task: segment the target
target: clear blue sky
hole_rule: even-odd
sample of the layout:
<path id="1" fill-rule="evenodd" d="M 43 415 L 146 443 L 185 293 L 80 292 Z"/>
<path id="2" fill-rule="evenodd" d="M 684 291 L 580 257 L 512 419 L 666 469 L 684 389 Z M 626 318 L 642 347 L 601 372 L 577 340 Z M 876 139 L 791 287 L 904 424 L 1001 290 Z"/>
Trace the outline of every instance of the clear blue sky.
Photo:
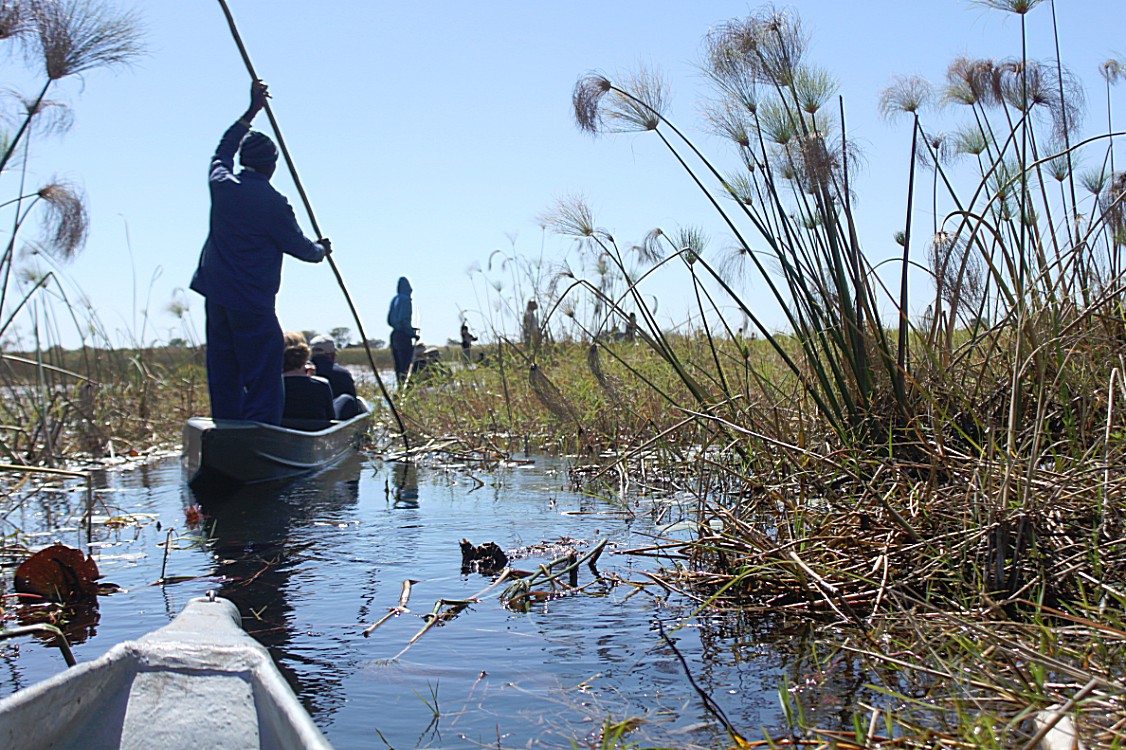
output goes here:
<path id="1" fill-rule="evenodd" d="M 707 203 L 650 133 L 592 139 L 574 128 L 569 101 L 575 79 L 588 70 L 625 71 L 642 62 L 660 69 L 673 85 L 670 116 L 719 161 L 731 164 L 728 146 L 704 132 L 698 104 L 706 89 L 696 69 L 704 34 L 714 25 L 758 8 L 742 0 L 516 2 L 437 2 L 229 0 L 257 72 L 271 85 L 273 109 L 369 337 L 386 338 L 385 312 L 399 275 L 411 278 L 423 340 L 438 344 L 457 334 L 459 310 L 482 332 L 486 318 L 483 279 L 468 272 L 474 262 L 484 268 L 494 250 L 561 259 L 572 249 L 570 240 L 543 233 L 537 218 L 563 195 L 583 194 L 595 210 L 597 222 L 625 242 L 640 241 L 651 228 L 697 225 L 710 232 L 715 253 L 730 245 Z M 207 230 L 206 164 L 222 132 L 247 106 L 249 80 L 217 1 L 121 0 L 143 18 L 148 53 L 127 70 L 95 71 L 53 92 L 75 109 L 75 126 L 64 136 L 34 142 L 31 179 L 65 176 L 85 186 L 92 225 L 87 249 L 66 270 L 70 283 L 84 293 L 118 346 L 184 336 L 180 321 L 165 311 L 178 289 L 186 290 Z M 878 96 L 895 75 L 921 74 L 938 83 L 955 55 L 1019 57 L 1018 17 L 960 0 L 851 3 L 803 0 L 793 4 L 812 36 L 811 58 L 839 81 L 852 136 L 864 148 L 865 169 L 856 182 L 862 235 L 873 262 L 897 253 L 891 237 L 903 224 L 909 125 L 885 123 L 877 114 Z M 1106 117 L 1099 63 L 1126 54 L 1124 0 L 1059 2 L 1063 59 L 1088 84 L 1087 132 L 1099 130 Z M 320 330 L 355 325 L 329 267 L 286 260 L 278 309 L 283 328 Z M 661 318 L 671 326 L 685 320 L 687 285 L 662 277 L 648 291 L 661 299 Z M 1051 58 L 1050 7 L 1045 2 L 1030 15 L 1031 57 Z M 281 167 L 274 183 L 291 199 L 303 226 L 311 233 L 295 189 Z M 195 332 L 203 334 L 203 299 L 187 292 Z M 6 194 L 15 195 L 15 175 L 3 176 Z M 19 59 L 8 59 L 6 70 L 23 69 Z M 756 286 L 752 281 L 747 298 L 759 302 Z M 64 344 L 77 343 L 63 326 Z M 264 113 L 255 125 L 269 131 Z"/>

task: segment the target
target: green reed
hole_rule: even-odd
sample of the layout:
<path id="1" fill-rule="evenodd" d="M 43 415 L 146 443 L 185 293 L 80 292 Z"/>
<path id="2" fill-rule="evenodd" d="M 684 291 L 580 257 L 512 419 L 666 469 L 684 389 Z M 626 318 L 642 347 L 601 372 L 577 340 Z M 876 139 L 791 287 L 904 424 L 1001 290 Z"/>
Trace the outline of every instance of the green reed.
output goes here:
<path id="1" fill-rule="evenodd" d="M 27 61 L 31 73 L 42 81 L 32 95 L 11 97 L 18 107 L 5 120 L 15 123 L 14 130 L 0 132 L 0 179 L 6 180 L 9 199 L 0 202 L 0 207 L 10 218 L 10 231 L 0 256 L 0 336 L 4 336 L 6 352 L 0 377 L 0 424 L 0 451 L 10 463 L 54 464 L 68 451 L 93 449 L 93 454 L 102 455 L 93 443 L 109 439 L 93 437 L 113 430 L 133 444 L 151 444 L 152 434 L 138 435 L 131 427 L 112 427 L 98 412 L 107 405 L 108 390 L 122 386 L 131 400 L 124 419 L 149 421 L 155 401 L 152 375 L 138 358 L 108 379 L 119 385 L 103 389 L 106 380 L 88 346 L 99 336 L 95 315 L 70 301 L 55 269 L 82 251 L 87 235 L 87 216 L 82 194 L 74 185 L 55 181 L 35 187 L 28 184 L 28 165 L 36 155 L 32 150 L 33 135 L 65 131 L 73 117 L 68 108 L 47 98 L 58 83 L 96 69 L 128 64 L 142 52 L 138 18 L 94 0 L 16 0 L 0 7 L 0 43 Z M 63 361 L 62 330 L 72 325 L 82 342 L 81 361 Z M 37 219 L 43 229 L 38 237 L 26 238 L 27 221 Z M 26 246 L 35 247 L 37 254 L 18 253 Z"/>
<path id="2" fill-rule="evenodd" d="M 828 682 L 847 660 L 863 685 L 847 724 L 815 709 L 819 693 L 788 683 L 785 695 L 794 737 L 828 745 L 1023 745 L 1047 737 L 1066 717 L 1090 745 L 1122 744 L 1124 632 L 1119 613 L 1126 590 L 1123 544 L 1123 363 L 1126 323 L 1120 302 L 1126 178 L 1115 172 L 1110 95 L 1121 65 L 1106 63 L 1107 133 L 1083 133 L 1081 92 L 1054 49 L 1038 62 L 1024 32 L 1028 13 L 1055 12 L 1054 3 L 997 1 L 983 5 L 1020 16 L 1019 56 L 1005 59 L 954 59 L 940 87 L 918 78 L 899 78 L 880 98 L 885 116 L 905 115 L 911 134 L 904 227 L 889 261 L 898 264 L 898 284 L 885 289 L 854 220 L 850 174 L 857 156 L 831 76 L 808 60 L 806 37 L 795 15 L 767 10 L 719 26 L 706 36 L 704 70 L 713 88 L 708 120 L 731 144 L 739 167 L 725 174 L 666 117 L 667 89 L 657 73 L 645 70 L 613 80 L 598 74 L 579 79 L 573 101 L 579 126 L 592 133 L 644 132 L 658 139 L 712 205 L 739 248 L 730 258 L 713 263 L 697 231 L 655 232 L 637 248 L 623 248 L 576 199 L 557 205 L 550 224 L 610 270 L 586 278 L 567 271 L 547 315 L 568 317 L 576 339 L 501 360 L 549 378 L 553 389 L 517 386 L 506 397 L 516 418 L 493 423 L 498 429 L 539 430 L 544 443 L 564 441 L 609 464 L 588 474 L 602 482 L 644 476 L 648 489 L 695 487 L 699 495 L 699 534 L 665 548 L 688 556 L 690 573 L 676 573 L 713 604 L 814 622 L 826 658 L 816 668 Z M 643 291 L 650 272 L 680 265 L 700 326 L 686 335 L 661 330 Z M 727 272 L 741 267 L 751 271 L 785 314 L 786 332 L 769 330 Z M 726 328 L 717 311 L 733 304 L 758 332 L 754 342 Z M 608 336 L 632 311 L 639 324 L 635 342 Z M 922 292 L 906 284 L 909 266 L 923 267 L 934 285 Z M 461 373 L 452 384 L 490 381 L 489 367 Z M 925 231 L 909 217 L 926 204 L 934 217 Z M 913 320 L 908 311 L 927 305 L 927 315 Z M 1083 172 L 1084 159 L 1102 164 Z"/>

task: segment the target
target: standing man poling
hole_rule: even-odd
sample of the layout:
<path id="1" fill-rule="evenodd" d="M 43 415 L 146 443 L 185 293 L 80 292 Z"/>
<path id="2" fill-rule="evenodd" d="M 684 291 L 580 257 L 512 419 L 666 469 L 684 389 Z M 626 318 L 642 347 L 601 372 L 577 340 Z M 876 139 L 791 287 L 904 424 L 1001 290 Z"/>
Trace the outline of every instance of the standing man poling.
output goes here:
<path id="1" fill-rule="evenodd" d="M 211 200 L 209 233 L 190 287 L 206 298 L 207 373 L 213 418 L 250 420 L 273 424 L 280 424 L 284 403 L 282 372 L 284 347 L 283 334 L 275 313 L 275 299 L 280 286 L 283 253 L 308 262 L 321 262 L 332 250 L 327 237 L 314 242 L 303 235 L 289 202 L 269 183 L 277 163 L 278 149 L 267 135 L 249 129 L 254 116 L 265 106 L 269 90 L 264 82 L 254 81 L 251 90 L 251 104 L 245 113 L 225 132 L 211 161 L 209 180 Z M 237 151 L 243 169 L 236 174 L 233 161 Z"/>
<path id="2" fill-rule="evenodd" d="M 414 340 L 418 338 L 412 325 L 413 311 L 411 297 L 412 288 L 406 277 L 399 277 L 397 291 L 391 302 L 386 322 L 391 327 L 390 342 L 397 381 L 401 383 L 405 381 L 409 373 L 414 351 Z"/>

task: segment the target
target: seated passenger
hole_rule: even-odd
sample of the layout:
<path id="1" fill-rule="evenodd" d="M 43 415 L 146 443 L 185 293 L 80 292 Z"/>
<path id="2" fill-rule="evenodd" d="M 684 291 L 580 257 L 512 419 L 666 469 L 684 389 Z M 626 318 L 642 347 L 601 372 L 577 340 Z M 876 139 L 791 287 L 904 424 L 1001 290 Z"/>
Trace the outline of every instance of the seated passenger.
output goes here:
<path id="1" fill-rule="evenodd" d="M 359 415 L 362 411 L 359 400 L 356 397 L 349 394 L 343 394 L 333 399 L 335 418 L 342 421 L 345 421 Z"/>
<path id="2" fill-rule="evenodd" d="M 284 338 L 285 342 L 283 379 L 285 396 L 283 419 L 331 420 L 335 418 L 331 385 L 323 378 L 310 375 L 307 369 L 310 351 L 303 334 L 296 332 L 286 332 Z"/>
<path id="3" fill-rule="evenodd" d="M 361 412 L 353 377 L 347 369 L 336 363 L 335 341 L 330 337 L 323 335 L 314 336 L 310 343 L 311 351 L 311 360 L 316 369 L 316 375 L 327 379 L 332 387 L 334 398 L 334 407 L 337 419 L 344 420 L 350 419 Z"/>
<path id="4" fill-rule="evenodd" d="M 357 395 L 352 374 L 344 367 L 336 363 L 336 349 L 334 340 L 330 337 L 322 334 L 313 337 L 309 344 L 311 351 L 311 361 L 316 367 L 316 374 L 328 380 L 332 386 L 334 396 L 348 394 L 354 397 Z"/>

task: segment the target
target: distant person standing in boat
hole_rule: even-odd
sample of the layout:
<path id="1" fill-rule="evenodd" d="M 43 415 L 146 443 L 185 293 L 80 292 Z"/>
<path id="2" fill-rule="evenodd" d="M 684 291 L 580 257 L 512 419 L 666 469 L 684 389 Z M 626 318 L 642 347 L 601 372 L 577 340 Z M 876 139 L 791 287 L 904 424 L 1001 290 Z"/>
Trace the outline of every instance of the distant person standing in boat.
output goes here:
<path id="1" fill-rule="evenodd" d="M 471 358 L 470 351 L 472 343 L 477 340 L 476 336 L 472 335 L 468 327 L 467 322 L 463 321 L 460 330 L 462 362 L 466 364 L 470 364 Z"/>
<path id="2" fill-rule="evenodd" d="M 630 312 L 626 325 L 624 335 L 624 340 L 627 342 L 632 343 L 636 341 L 638 329 L 636 314 L 635 312 Z"/>
<path id="3" fill-rule="evenodd" d="M 529 300 L 524 314 L 522 328 L 522 335 L 524 346 L 527 348 L 537 347 L 540 342 L 540 334 L 539 323 L 537 313 L 537 303 L 533 300 Z"/>
<path id="4" fill-rule="evenodd" d="M 209 180 L 211 200 L 209 232 L 190 288 L 206 297 L 206 361 L 212 417 L 219 419 L 251 420 L 272 424 L 281 422 L 285 394 L 281 377 L 284 346 L 283 334 L 275 313 L 275 299 L 280 286 L 283 253 L 313 263 L 322 261 L 332 250 L 327 237 L 314 242 L 303 235 L 289 202 L 269 184 L 279 153 L 269 136 L 249 129 L 252 120 L 265 105 L 269 90 L 264 82 L 254 81 L 251 90 L 251 104 L 245 113 L 225 132 L 211 161 Z M 234 158 L 237 151 L 243 170 L 234 173 Z"/>
<path id="5" fill-rule="evenodd" d="M 413 312 L 411 295 L 412 291 L 411 285 L 406 277 L 399 277 L 397 291 L 391 302 L 386 322 L 391 327 L 390 342 L 397 381 L 401 383 L 405 381 L 409 373 L 414 351 L 414 341 L 418 338 L 412 325 Z"/>

